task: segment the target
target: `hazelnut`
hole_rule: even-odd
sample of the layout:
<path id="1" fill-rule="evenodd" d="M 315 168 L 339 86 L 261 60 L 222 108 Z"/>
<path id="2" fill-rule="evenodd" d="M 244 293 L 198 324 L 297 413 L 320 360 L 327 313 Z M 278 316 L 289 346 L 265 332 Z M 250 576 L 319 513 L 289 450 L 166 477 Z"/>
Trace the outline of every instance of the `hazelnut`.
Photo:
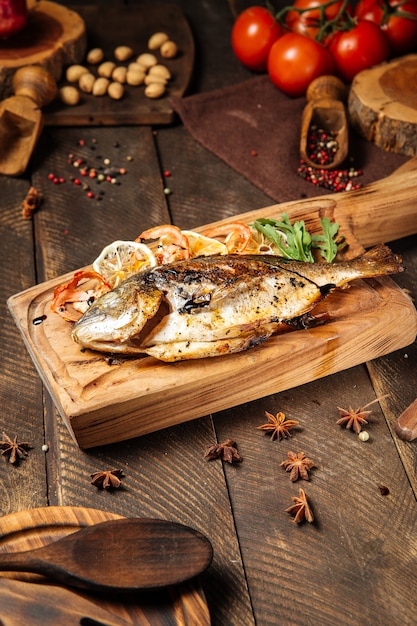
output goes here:
<path id="1" fill-rule="evenodd" d="M 82 75 L 79 80 L 78 85 L 81 91 L 85 92 L 86 93 L 91 93 L 93 88 L 94 83 L 96 79 L 94 75 L 92 73 L 88 72 L 83 74 Z"/>
<path id="2" fill-rule="evenodd" d="M 114 62 L 110 61 L 106 61 L 106 62 L 101 63 L 97 70 L 100 77 L 110 78 L 114 69 L 115 69 L 116 65 Z"/>
<path id="3" fill-rule="evenodd" d="M 153 66 L 149 69 L 148 75 L 151 76 L 156 76 L 164 78 L 165 80 L 169 80 L 171 78 L 171 74 L 168 68 L 162 64 L 158 64 Z"/>
<path id="4" fill-rule="evenodd" d="M 157 60 L 156 56 L 150 53 L 143 53 L 137 57 L 136 62 L 141 65 L 148 69 L 152 66 L 157 64 Z"/>
<path id="5" fill-rule="evenodd" d="M 146 97 L 153 99 L 155 99 L 161 97 L 165 92 L 165 85 L 162 83 L 152 83 L 148 85 L 147 85 L 144 92 Z"/>
<path id="6" fill-rule="evenodd" d="M 176 43 L 170 40 L 164 42 L 161 47 L 160 49 L 160 53 L 163 58 L 167 58 L 169 59 L 173 58 L 177 55 L 178 51 L 178 48 Z"/>
<path id="7" fill-rule="evenodd" d="M 93 85 L 92 92 L 93 96 L 102 96 L 106 94 L 108 86 L 110 82 L 108 78 L 104 77 L 101 77 L 96 79 Z"/>
<path id="8" fill-rule="evenodd" d="M 59 94 L 60 98 L 63 103 L 69 106 L 74 106 L 78 104 L 80 100 L 80 96 L 79 92 L 77 88 L 73 86 L 65 86 L 59 89 Z"/>
<path id="9" fill-rule="evenodd" d="M 114 52 L 114 56 L 117 61 L 124 62 L 128 60 L 132 57 L 134 52 L 132 48 L 128 46 L 123 45 L 115 48 Z"/>
<path id="10" fill-rule="evenodd" d="M 89 64 L 95 65 L 102 62 L 104 58 L 104 53 L 102 49 L 100 48 L 92 48 L 87 54 L 86 59 Z"/>
<path id="11" fill-rule="evenodd" d="M 68 82 L 74 83 L 78 82 L 80 78 L 83 73 L 87 73 L 89 70 L 85 67 L 81 65 L 77 64 L 76 64 L 69 66 L 66 71 L 66 78 Z"/>
<path id="12" fill-rule="evenodd" d="M 167 34 L 163 32 L 156 32 L 149 38 L 148 43 L 148 49 L 153 50 L 158 50 L 164 42 L 168 40 L 169 38 Z"/>
<path id="13" fill-rule="evenodd" d="M 113 99 L 118 100 L 122 98 L 124 94 L 124 89 L 123 85 L 119 82 L 111 82 L 108 86 L 107 91 L 108 95 Z"/>
<path id="14" fill-rule="evenodd" d="M 118 66 L 113 70 L 112 77 L 111 75 L 112 80 L 122 84 L 126 82 L 127 68 L 123 66 Z"/>
<path id="15" fill-rule="evenodd" d="M 126 76 L 126 81 L 129 85 L 134 86 L 138 86 L 143 84 L 146 75 L 144 71 L 140 70 L 128 70 Z"/>

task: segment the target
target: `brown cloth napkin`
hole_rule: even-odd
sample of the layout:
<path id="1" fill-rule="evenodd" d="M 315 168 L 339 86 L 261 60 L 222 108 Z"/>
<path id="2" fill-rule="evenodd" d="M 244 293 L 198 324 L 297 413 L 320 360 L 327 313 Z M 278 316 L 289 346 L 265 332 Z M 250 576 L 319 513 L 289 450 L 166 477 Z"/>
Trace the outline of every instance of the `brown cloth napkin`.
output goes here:
<path id="1" fill-rule="evenodd" d="M 289 98 L 274 86 L 265 74 L 229 87 L 183 98 L 174 97 L 169 101 L 192 136 L 205 147 L 223 160 L 277 202 L 284 202 L 332 192 L 304 180 L 296 173 L 300 160 L 299 147 L 302 112 L 306 104 L 305 98 Z M 363 175 L 355 180 L 362 185 L 384 178 L 410 158 L 386 152 L 351 132 L 349 148 L 349 165 L 363 170 Z"/>

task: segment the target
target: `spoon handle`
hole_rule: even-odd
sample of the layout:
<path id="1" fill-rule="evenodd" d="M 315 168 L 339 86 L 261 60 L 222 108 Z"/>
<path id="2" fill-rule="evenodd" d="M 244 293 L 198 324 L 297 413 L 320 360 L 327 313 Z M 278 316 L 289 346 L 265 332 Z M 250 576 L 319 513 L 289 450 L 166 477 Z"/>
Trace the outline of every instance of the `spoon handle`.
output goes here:
<path id="1" fill-rule="evenodd" d="M 35 556 L 33 556 L 28 552 L 17 552 L 13 553 L 0 553 L 0 571 L 10 571 L 27 572 L 39 574 L 43 574 L 47 576 L 54 576 L 56 568 L 51 564 Z"/>

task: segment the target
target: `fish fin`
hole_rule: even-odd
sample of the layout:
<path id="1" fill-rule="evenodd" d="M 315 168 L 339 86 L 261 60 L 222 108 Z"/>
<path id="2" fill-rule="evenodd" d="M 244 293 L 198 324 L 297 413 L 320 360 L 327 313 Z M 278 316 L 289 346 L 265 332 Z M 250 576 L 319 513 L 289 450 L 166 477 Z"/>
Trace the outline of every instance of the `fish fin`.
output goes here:
<path id="1" fill-rule="evenodd" d="M 380 244 L 370 249 L 360 258 L 365 261 L 376 265 L 383 265 L 383 272 L 384 274 L 400 272 L 406 270 L 402 264 L 402 258 L 393 252 L 389 247 L 384 244 Z"/>

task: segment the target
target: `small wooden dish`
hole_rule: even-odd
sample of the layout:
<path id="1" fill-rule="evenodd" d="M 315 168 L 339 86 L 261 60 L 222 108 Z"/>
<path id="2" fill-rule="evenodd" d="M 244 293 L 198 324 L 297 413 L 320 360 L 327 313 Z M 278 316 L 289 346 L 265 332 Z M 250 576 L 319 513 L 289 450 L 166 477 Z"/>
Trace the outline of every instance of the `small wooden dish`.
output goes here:
<path id="1" fill-rule="evenodd" d="M 306 96 L 308 102 L 303 112 L 301 129 L 300 152 L 301 159 L 310 167 L 325 169 L 331 169 L 339 167 L 345 160 L 348 154 L 349 141 L 348 136 L 348 125 L 345 104 L 347 96 L 346 85 L 335 76 L 325 75 L 314 80 L 309 86 Z M 337 150 L 332 160 L 326 164 L 318 164 L 309 157 L 308 140 L 313 126 L 326 130 L 333 133 L 337 133 Z"/>
<path id="2" fill-rule="evenodd" d="M 25 171 L 43 126 L 43 119 L 41 108 L 52 101 L 56 97 L 57 89 L 55 80 L 49 72 L 40 66 L 27 66 L 17 70 L 13 78 L 13 87 L 15 95 L 11 96 L 0 103 L 0 173 L 5 175 L 18 176 Z"/>

